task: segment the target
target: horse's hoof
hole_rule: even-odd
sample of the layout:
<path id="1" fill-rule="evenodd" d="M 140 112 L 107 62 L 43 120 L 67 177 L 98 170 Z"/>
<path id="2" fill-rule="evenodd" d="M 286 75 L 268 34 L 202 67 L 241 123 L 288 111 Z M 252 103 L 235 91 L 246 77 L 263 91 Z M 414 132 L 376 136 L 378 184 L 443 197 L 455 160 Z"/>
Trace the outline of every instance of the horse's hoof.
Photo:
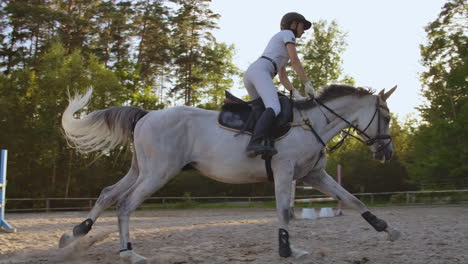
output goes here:
<path id="1" fill-rule="evenodd" d="M 148 263 L 146 258 L 142 256 L 137 254 L 132 250 L 125 250 L 127 251 L 120 252 L 121 262 L 121 263 L 130 264 L 146 264 Z"/>
<path id="2" fill-rule="evenodd" d="M 5 228 L 2 226 L 0 226 L 0 232 L 9 233 L 16 233 L 17 229 L 16 231 L 16 228 Z"/>
<path id="3" fill-rule="evenodd" d="M 291 248 L 292 252 L 292 256 L 296 259 L 301 259 L 308 255 L 309 255 L 309 253 L 305 251 L 299 250 L 292 247 Z"/>
<path id="4" fill-rule="evenodd" d="M 292 254 L 292 252 L 290 248 L 283 248 L 279 250 L 279 253 L 280 257 L 287 258 L 291 256 Z"/>
<path id="5" fill-rule="evenodd" d="M 59 241 L 59 248 L 63 248 L 67 246 L 73 242 L 75 238 L 71 232 L 65 232 L 61 237 Z"/>
<path id="6" fill-rule="evenodd" d="M 401 235 L 401 232 L 398 230 L 392 227 L 388 226 L 385 230 L 386 233 L 387 231 L 388 237 L 387 239 L 390 241 L 394 241 L 398 239 Z"/>

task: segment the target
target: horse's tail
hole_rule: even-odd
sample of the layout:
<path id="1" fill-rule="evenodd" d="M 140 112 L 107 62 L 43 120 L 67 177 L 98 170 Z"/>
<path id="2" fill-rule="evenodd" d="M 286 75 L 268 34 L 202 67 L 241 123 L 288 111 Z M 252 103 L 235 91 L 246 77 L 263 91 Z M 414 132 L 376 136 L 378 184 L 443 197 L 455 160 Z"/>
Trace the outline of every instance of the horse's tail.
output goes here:
<path id="1" fill-rule="evenodd" d="M 149 112 L 137 107 L 121 106 L 95 111 L 88 114 L 82 114 L 79 119 L 74 119 L 74 114 L 88 104 L 93 90 L 89 89 L 84 95 L 76 95 L 72 98 L 70 97 L 68 106 L 64 112 L 62 118 L 62 125 L 68 144 L 83 153 L 88 153 L 94 151 L 108 151 L 119 145 L 124 145 L 131 137 L 136 124 L 140 119 Z"/>

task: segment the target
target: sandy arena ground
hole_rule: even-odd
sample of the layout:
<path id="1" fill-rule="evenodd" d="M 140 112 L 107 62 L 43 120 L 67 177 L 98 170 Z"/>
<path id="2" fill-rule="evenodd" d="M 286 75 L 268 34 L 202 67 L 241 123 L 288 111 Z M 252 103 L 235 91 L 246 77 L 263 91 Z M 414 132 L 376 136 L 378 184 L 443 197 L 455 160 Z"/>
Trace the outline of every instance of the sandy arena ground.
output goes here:
<path id="1" fill-rule="evenodd" d="M 279 258 L 277 254 L 277 240 L 276 213 L 271 209 L 251 209 L 173 210 L 139 211 L 131 219 L 131 234 L 133 246 L 137 253 L 147 257 L 150 263 L 207 263 L 252 263 L 269 264 L 273 263 L 348 264 L 388 264 L 392 263 L 427 264 L 468 264 L 468 205 L 443 205 L 444 206 L 371 208 L 375 214 L 399 229 L 403 236 L 396 242 L 387 241 L 385 233 L 377 233 L 360 217 L 358 213 L 348 209 L 343 217 L 324 218 L 313 220 L 296 219 L 290 223 L 291 244 L 295 247 L 311 254 L 299 260 Z M 87 212 L 70 212 L 66 213 L 45 213 L 7 214 L 7 221 L 19 230 L 15 233 L 0 233 L 0 263 L 61 263 L 86 264 L 99 263 L 112 264 L 119 263 L 119 247 L 117 227 L 117 220 L 113 212 L 107 212 L 98 220 L 93 229 L 71 253 L 69 249 L 58 249 L 58 241 L 61 235 L 83 220 Z M 300 209 L 297 209 L 296 216 L 300 216 Z M 87 249 L 92 242 L 96 243 Z"/>

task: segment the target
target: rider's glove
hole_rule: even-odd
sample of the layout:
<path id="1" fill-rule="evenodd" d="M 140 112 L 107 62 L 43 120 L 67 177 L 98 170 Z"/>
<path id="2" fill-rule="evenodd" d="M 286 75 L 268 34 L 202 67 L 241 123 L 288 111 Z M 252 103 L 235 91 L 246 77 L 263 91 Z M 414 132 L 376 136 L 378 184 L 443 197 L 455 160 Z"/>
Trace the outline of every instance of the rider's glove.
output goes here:
<path id="1" fill-rule="evenodd" d="M 292 92 L 293 96 L 295 99 L 296 100 L 305 100 L 308 98 L 303 97 L 295 88 Z"/>
<path id="2" fill-rule="evenodd" d="M 315 90 L 310 80 L 305 83 L 305 89 L 306 93 L 310 95 L 312 97 L 310 98 L 315 98 Z"/>

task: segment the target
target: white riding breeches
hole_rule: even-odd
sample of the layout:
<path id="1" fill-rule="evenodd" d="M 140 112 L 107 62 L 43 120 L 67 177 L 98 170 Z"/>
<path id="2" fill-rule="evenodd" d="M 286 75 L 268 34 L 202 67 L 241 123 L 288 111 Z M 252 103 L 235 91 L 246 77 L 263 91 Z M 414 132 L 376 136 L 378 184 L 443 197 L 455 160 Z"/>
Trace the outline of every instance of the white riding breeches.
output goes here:
<path id="1" fill-rule="evenodd" d="M 261 97 L 266 108 L 272 108 L 277 117 L 281 110 L 281 108 L 275 86 L 273 82 L 273 78 L 275 74 L 275 70 L 272 63 L 266 59 L 260 58 L 248 67 L 247 71 L 244 74 L 243 82 L 248 92 L 251 99 L 254 100 Z"/>

